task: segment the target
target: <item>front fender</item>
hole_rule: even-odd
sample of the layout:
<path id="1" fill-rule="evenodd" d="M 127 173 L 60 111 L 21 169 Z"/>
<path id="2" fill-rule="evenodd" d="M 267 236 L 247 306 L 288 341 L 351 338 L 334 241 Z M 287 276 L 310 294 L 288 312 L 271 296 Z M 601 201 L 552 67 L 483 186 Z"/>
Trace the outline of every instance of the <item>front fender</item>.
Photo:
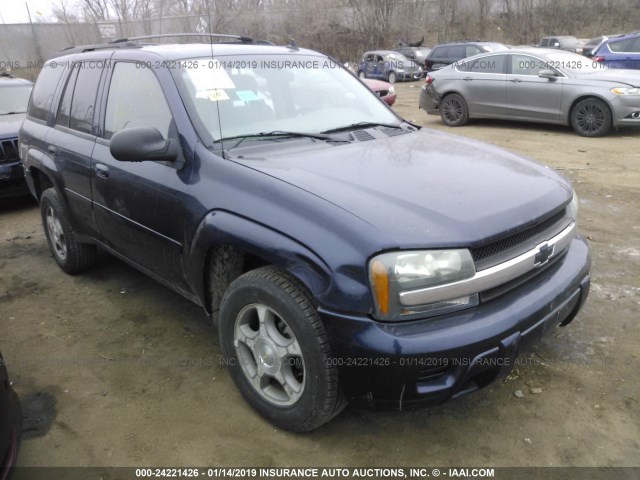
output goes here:
<path id="1" fill-rule="evenodd" d="M 331 269 L 318 255 L 296 240 L 267 226 L 223 210 L 215 210 L 206 215 L 197 228 L 190 249 L 190 254 L 187 261 L 187 270 L 192 288 L 209 314 L 211 306 L 207 303 L 207 254 L 213 246 L 230 245 L 285 270 L 297 278 L 317 298 L 329 289 L 331 282 Z"/>

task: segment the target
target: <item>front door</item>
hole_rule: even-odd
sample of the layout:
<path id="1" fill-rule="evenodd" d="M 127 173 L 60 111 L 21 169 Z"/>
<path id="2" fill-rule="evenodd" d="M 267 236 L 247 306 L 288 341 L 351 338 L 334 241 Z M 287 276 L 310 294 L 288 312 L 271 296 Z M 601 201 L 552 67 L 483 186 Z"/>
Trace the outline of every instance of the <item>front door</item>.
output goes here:
<path id="1" fill-rule="evenodd" d="M 97 140 L 93 156 L 92 173 L 93 197 L 96 221 L 103 242 L 114 250 L 150 272 L 181 287 L 187 286 L 181 265 L 184 237 L 184 182 L 181 177 L 178 163 L 148 161 L 140 162 L 121 162 L 111 156 L 109 146 L 112 135 L 125 128 L 140 126 L 151 126 L 157 128 L 165 138 L 171 136 L 177 139 L 175 123 L 160 84 L 153 70 L 128 62 L 121 61 L 114 64 L 108 90 L 102 137 Z"/>

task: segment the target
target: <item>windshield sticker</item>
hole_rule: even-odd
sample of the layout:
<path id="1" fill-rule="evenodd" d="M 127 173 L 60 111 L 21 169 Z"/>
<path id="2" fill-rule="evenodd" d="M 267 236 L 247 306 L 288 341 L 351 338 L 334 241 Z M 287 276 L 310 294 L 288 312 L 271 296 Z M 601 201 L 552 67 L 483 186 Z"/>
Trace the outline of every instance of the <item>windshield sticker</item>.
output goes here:
<path id="1" fill-rule="evenodd" d="M 258 100 L 258 95 L 257 97 L 256 93 L 251 90 L 244 90 L 240 91 L 235 92 L 239 99 L 243 100 L 245 102 L 255 101 Z"/>
<path id="2" fill-rule="evenodd" d="M 208 99 L 212 101 L 227 100 L 230 98 L 229 97 L 225 91 L 220 89 L 213 89 L 215 90 L 210 90 L 208 93 Z"/>
<path id="3" fill-rule="evenodd" d="M 220 89 L 235 89 L 235 85 L 220 63 L 216 60 L 202 60 L 198 62 L 198 68 L 191 68 L 186 70 L 197 91 L 206 91 Z"/>

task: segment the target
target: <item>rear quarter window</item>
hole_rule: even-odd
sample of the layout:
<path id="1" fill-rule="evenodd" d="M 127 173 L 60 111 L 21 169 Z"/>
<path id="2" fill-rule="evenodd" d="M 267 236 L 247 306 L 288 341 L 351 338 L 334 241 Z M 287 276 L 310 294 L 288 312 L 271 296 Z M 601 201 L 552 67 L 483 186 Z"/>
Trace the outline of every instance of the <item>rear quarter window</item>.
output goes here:
<path id="1" fill-rule="evenodd" d="M 627 52 L 631 48 L 632 42 L 635 40 L 632 38 L 633 39 L 628 39 L 616 41 L 613 41 L 609 42 L 609 49 L 613 52 Z"/>
<path id="2" fill-rule="evenodd" d="M 62 64 L 58 63 L 53 66 L 48 63 L 43 68 L 38 77 L 32 92 L 27 112 L 27 115 L 31 118 L 47 122 L 50 107 L 58 84 L 62 76 L 64 69 Z"/>

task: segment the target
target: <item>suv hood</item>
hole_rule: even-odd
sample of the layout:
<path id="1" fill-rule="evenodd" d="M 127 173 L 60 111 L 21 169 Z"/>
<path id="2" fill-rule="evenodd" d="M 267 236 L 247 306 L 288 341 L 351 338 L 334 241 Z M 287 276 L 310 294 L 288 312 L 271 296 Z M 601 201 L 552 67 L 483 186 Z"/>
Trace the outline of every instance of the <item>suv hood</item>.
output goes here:
<path id="1" fill-rule="evenodd" d="M 18 137 L 18 133 L 21 125 L 26 116 L 25 112 L 16 114 L 0 115 L 0 138 L 9 138 Z"/>
<path id="2" fill-rule="evenodd" d="M 291 151 L 282 143 L 260 147 L 261 156 L 257 158 L 245 151 L 235 161 L 304 190 L 345 210 L 376 228 L 391 245 L 405 248 L 461 246 L 472 246 L 526 225 L 556 210 L 571 200 L 572 190 L 568 181 L 548 168 L 490 145 L 437 131 L 423 129 L 417 132 L 389 137 L 377 130 L 369 130 L 378 139 L 337 146 L 304 143 L 311 149 Z"/>

